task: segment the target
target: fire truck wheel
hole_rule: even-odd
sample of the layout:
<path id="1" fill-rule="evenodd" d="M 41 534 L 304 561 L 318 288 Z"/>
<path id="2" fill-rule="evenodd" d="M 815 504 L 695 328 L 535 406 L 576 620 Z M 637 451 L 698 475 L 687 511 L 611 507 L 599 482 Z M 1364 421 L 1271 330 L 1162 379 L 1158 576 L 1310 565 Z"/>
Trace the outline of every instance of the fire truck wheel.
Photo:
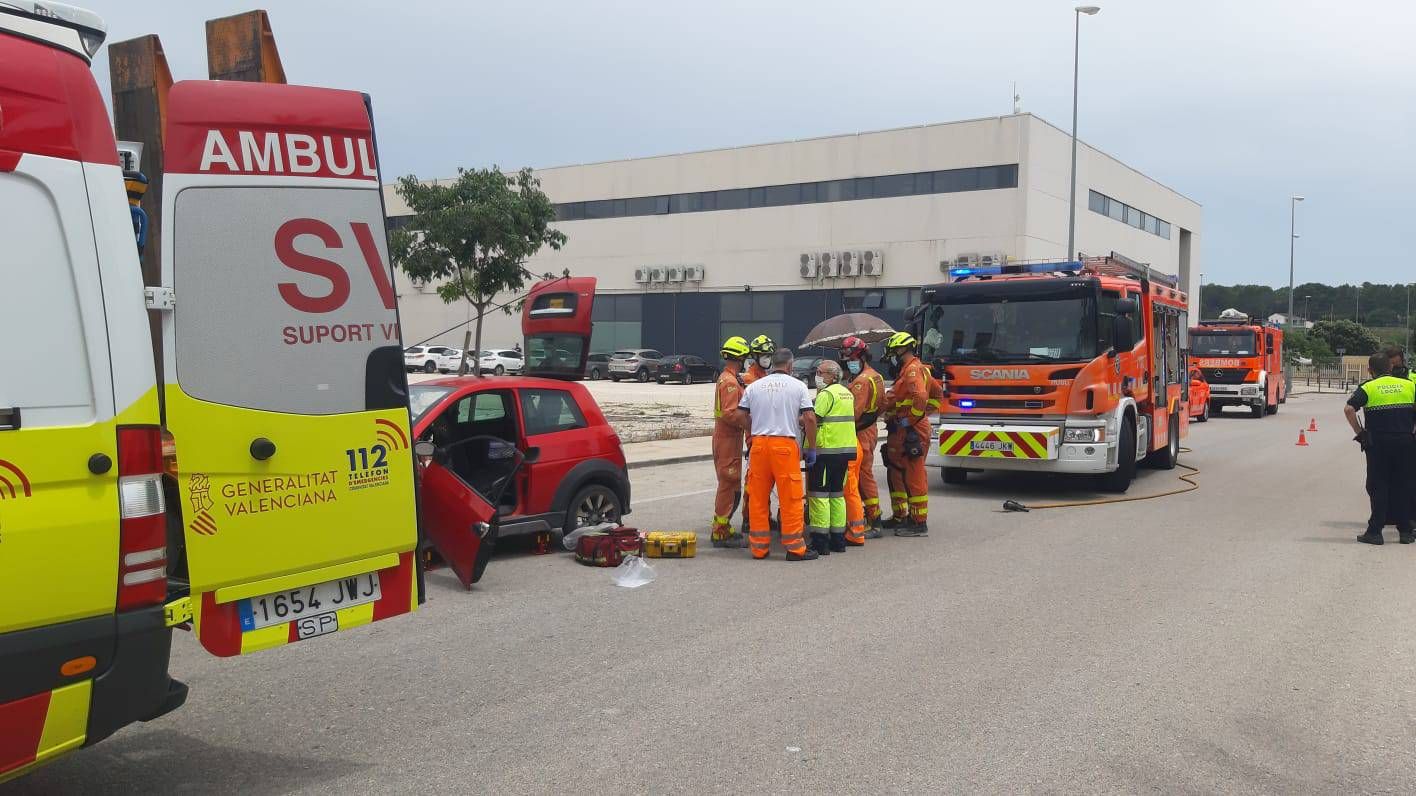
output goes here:
<path id="1" fill-rule="evenodd" d="M 1260 418 L 1264 417 L 1266 413 L 1265 408 L 1261 403 L 1257 405 L 1251 405 L 1250 409 L 1252 418 Z"/>
<path id="2" fill-rule="evenodd" d="M 1154 469 L 1169 470 L 1174 468 L 1178 460 L 1179 450 L 1179 419 L 1177 415 L 1172 415 L 1168 424 L 1169 428 L 1167 443 L 1165 447 L 1150 454 L 1146 457 L 1146 464 Z"/>
<path id="3" fill-rule="evenodd" d="M 968 471 L 964 468 L 942 467 L 941 474 L 943 483 L 947 485 L 954 485 L 966 483 Z"/>
<path id="4" fill-rule="evenodd" d="M 1266 406 L 1266 414 L 1273 415 L 1277 414 L 1279 410 L 1278 404 L 1276 403 L 1271 405 Z"/>
<path id="5" fill-rule="evenodd" d="M 1124 493 L 1128 490 L 1136 472 L 1136 434 L 1134 422 L 1129 416 L 1123 423 L 1118 445 L 1118 466 L 1116 470 L 1101 476 L 1098 480 L 1103 491 L 1115 493 Z"/>

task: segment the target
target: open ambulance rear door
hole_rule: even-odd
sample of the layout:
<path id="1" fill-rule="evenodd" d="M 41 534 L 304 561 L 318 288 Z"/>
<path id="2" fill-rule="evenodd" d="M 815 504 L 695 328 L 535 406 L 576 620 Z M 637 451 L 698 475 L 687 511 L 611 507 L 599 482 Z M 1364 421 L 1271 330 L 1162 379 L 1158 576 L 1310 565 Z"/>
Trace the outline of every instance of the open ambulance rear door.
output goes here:
<path id="1" fill-rule="evenodd" d="M 362 94 L 330 89 L 255 83 L 193 81 L 177 83 L 170 92 L 165 143 L 162 249 L 164 320 L 164 419 L 176 445 L 180 504 L 195 630 L 205 649 L 219 656 L 243 654 L 409 612 L 418 602 L 416 507 L 407 389 L 370 112 Z"/>

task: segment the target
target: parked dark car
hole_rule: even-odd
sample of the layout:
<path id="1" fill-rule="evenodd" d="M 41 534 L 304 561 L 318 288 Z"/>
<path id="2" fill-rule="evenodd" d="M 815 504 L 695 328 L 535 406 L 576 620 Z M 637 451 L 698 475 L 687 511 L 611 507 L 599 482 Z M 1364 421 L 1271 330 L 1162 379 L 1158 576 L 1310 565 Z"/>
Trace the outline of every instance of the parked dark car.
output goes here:
<path id="1" fill-rule="evenodd" d="M 816 378 L 816 370 L 822 359 L 818 356 L 806 356 L 795 358 L 793 366 L 792 375 L 805 382 L 807 386 L 813 389 L 817 387 Z"/>
<path id="2" fill-rule="evenodd" d="M 656 379 L 660 385 L 670 381 L 691 385 L 696 382 L 713 382 L 717 376 L 717 369 L 699 357 L 691 355 L 671 355 L 663 358 L 660 362 Z"/>
<path id="3" fill-rule="evenodd" d="M 608 377 L 609 371 L 609 367 L 610 355 L 603 353 L 590 353 L 587 358 L 587 362 L 585 372 L 585 378 L 591 380 L 600 380 Z"/>

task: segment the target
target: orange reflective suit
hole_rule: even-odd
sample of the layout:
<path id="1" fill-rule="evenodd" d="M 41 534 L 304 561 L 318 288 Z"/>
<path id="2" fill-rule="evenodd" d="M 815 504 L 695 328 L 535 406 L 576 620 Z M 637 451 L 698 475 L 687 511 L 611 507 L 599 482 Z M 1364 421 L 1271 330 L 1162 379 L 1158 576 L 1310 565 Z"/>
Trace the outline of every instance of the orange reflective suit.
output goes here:
<path id="1" fill-rule="evenodd" d="M 746 370 L 742 375 L 742 380 L 744 385 L 748 385 L 761 378 L 768 375 L 768 371 L 760 366 L 755 360 L 748 365 Z"/>
<path id="2" fill-rule="evenodd" d="M 770 550 L 770 493 L 775 485 L 780 499 L 781 540 L 788 553 L 802 555 L 806 554 L 804 506 L 805 498 L 800 449 L 795 438 L 776 436 L 753 436 L 748 473 L 748 496 L 749 540 L 752 556 L 756 559 L 766 558 Z"/>
<path id="3" fill-rule="evenodd" d="M 906 354 L 899 374 L 887 395 L 886 404 L 891 416 L 889 433 L 886 447 L 888 474 L 893 516 L 903 519 L 907 513 L 911 523 L 919 524 L 928 521 L 928 484 L 925 465 L 925 454 L 912 458 L 905 456 L 905 429 L 899 426 L 899 420 L 905 420 L 918 436 L 926 453 L 932 437 L 932 428 L 928 410 L 932 377 L 923 363 L 912 354 Z"/>
<path id="4" fill-rule="evenodd" d="M 714 405 L 715 421 L 711 444 L 717 482 L 711 538 L 716 543 L 725 541 L 734 536 L 730 519 L 742 499 L 742 461 L 744 433 L 735 423 L 743 386 L 739 375 L 740 365 L 730 362 L 725 366 L 716 383 Z"/>
<path id="5" fill-rule="evenodd" d="M 860 468 L 864 450 L 858 438 L 855 457 L 848 463 L 844 491 L 847 525 L 845 537 L 846 544 L 856 546 L 864 546 L 866 537 L 867 522 L 860 492 Z"/>
<path id="6" fill-rule="evenodd" d="M 741 383 L 744 388 L 759 379 L 768 375 L 768 371 L 760 366 L 754 357 L 747 366 L 746 370 L 741 373 Z M 743 533 L 747 532 L 750 520 L 745 509 L 741 528 Z M 752 441 L 751 433 L 746 433 L 745 438 L 745 444 L 744 449 L 750 453 Z M 748 486 L 744 482 L 743 489 L 743 500 L 745 505 L 748 499 Z"/>
<path id="7" fill-rule="evenodd" d="M 857 437 L 860 448 L 857 458 L 859 485 L 858 494 L 863 506 L 866 521 L 877 519 L 881 514 L 878 490 L 873 468 L 878 436 L 878 415 L 884 408 L 886 390 L 883 377 L 867 363 L 862 362 L 862 372 L 854 377 L 849 386 L 854 398 L 854 404 L 857 420 Z M 868 424 L 861 428 L 861 418 L 866 415 L 876 415 L 877 419 L 869 420 Z"/>

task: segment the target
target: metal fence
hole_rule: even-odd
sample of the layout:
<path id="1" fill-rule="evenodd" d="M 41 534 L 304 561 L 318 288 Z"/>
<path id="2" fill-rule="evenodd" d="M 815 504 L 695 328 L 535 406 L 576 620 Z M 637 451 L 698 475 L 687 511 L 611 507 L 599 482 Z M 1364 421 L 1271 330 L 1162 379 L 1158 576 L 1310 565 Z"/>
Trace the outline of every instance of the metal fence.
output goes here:
<path id="1" fill-rule="evenodd" d="M 1287 375 L 1291 392 L 1350 392 L 1365 379 L 1366 357 L 1331 357 L 1314 359 L 1309 365 L 1298 364 L 1289 367 Z"/>

